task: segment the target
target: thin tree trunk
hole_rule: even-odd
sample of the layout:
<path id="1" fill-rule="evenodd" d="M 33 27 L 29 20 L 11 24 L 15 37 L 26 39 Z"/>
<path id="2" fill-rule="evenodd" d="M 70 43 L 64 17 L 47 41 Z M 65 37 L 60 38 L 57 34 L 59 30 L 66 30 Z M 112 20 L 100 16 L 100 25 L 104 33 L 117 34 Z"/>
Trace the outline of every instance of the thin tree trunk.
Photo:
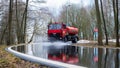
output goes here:
<path id="1" fill-rule="evenodd" d="M 12 20 L 12 16 L 13 8 L 12 10 L 13 6 L 13 0 L 10 0 L 9 5 L 9 12 L 8 25 L 8 36 L 7 45 L 10 45 L 11 43 L 11 28 Z"/>
<path id="2" fill-rule="evenodd" d="M 25 17 L 24 30 L 24 43 L 26 40 L 26 30 L 27 22 L 27 18 L 28 8 L 28 4 L 29 0 L 27 0 L 26 3 L 25 13 Z"/>
<path id="3" fill-rule="evenodd" d="M 116 6 L 117 14 L 116 12 L 117 17 L 116 28 L 116 46 L 119 47 L 119 13 L 118 4 L 118 0 L 116 0 Z"/>
<path id="4" fill-rule="evenodd" d="M 29 0 L 26 0 L 25 10 L 24 10 L 21 22 L 21 24 L 16 24 L 20 27 L 18 28 L 19 32 L 17 33 L 18 35 L 18 43 L 25 43 L 26 38 L 25 40 L 26 36 L 26 32 L 27 20 L 27 14 L 28 4 Z"/>
<path id="5" fill-rule="evenodd" d="M 32 42 L 33 38 L 35 34 L 35 30 L 37 30 L 35 28 L 37 24 L 36 25 L 37 22 L 35 20 L 34 28 L 32 36 L 28 42 L 28 43 Z"/>
<path id="6" fill-rule="evenodd" d="M 1 37 L 0 44 L 3 44 L 3 39 L 5 35 L 6 29 L 7 31 L 8 24 L 6 24 L 5 28 L 2 33 L 1 35 L 3 35 Z"/>
<path id="7" fill-rule="evenodd" d="M 115 27 L 116 39 L 116 47 L 119 47 L 119 34 L 118 36 L 119 28 L 118 30 L 119 26 L 118 23 L 119 25 L 118 14 L 118 0 L 111 0 L 113 1 L 113 5 L 114 17 Z M 116 49 L 116 53 L 115 62 L 115 68 L 119 68 L 119 51 L 120 50 Z"/>
<path id="8" fill-rule="evenodd" d="M 94 0 L 95 2 L 96 10 L 96 14 L 98 26 L 98 45 L 103 45 L 102 38 L 102 32 L 101 23 L 102 25 L 101 20 L 99 7 L 98 0 Z"/>
<path id="9" fill-rule="evenodd" d="M 107 31 L 106 24 L 104 16 L 103 7 L 102 0 L 100 0 L 101 5 L 101 9 L 102 17 L 104 25 L 104 29 L 106 38 L 106 43 L 104 44 L 108 45 L 108 35 Z"/>
<path id="10" fill-rule="evenodd" d="M 115 27 L 116 39 L 116 47 L 119 47 L 119 25 L 118 12 L 118 0 L 111 0 L 113 1 L 113 5 L 114 17 Z"/>
<path id="11" fill-rule="evenodd" d="M 16 26 L 17 38 L 17 42 L 19 45 L 20 41 L 20 29 L 18 16 L 18 6 L 17 8 L 18 5 L 17 4 L 18 0 L 16 0 L 16 24 L 17 28 Z"/>
<path id="12" fill-rule="evenodd" d="M 33 32 L 32 36 L 28 42 L 29 43 L 31 43 L 33 39 L 35 33 Z"/>

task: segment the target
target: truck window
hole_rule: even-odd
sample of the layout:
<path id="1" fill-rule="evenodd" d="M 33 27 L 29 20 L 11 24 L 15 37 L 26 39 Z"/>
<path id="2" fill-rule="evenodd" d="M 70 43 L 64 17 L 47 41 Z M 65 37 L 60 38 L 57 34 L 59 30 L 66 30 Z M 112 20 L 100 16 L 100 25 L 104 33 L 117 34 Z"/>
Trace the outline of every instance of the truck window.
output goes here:
<path id="1" fill-rule="evenodd" d="M 50 26 L 49 24 L 49 29 L 61 29 L 62 28 L 61 24 L 51 24 Z"/>

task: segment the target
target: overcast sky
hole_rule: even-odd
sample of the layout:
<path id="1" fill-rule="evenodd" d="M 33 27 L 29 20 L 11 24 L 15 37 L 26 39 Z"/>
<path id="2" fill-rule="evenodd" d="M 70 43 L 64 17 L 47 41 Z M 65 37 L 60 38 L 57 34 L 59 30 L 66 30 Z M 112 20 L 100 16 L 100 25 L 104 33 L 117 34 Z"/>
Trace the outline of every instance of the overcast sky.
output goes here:
<path id="1" fill-rule="evenodd" d="M 92 0 L 81 0 L 83 1 L 79 0 L 45 0 L 47 1 L 46 5 L 47 3 L 47 6 L 52 7 L 59 7 L 67 3 L 68 2 L 76 4 L 80 4 L 82 1 L 84 6 L 85 6 L 91 3 Z"/>
<path id="2" fill-rule="evenodd" d="M 63 5 L 67 5 L 67 3 L 74 4 L 81 4 L 81 2 L 83 6 L 87 6 L 92 3 L 94 3 L 92 1 L 94 0 L 45 0 L 46 2 L 47 3 L 43 3 L 39 4 L 41 3 L 35 4 L 33 5 L 40 6 L 48 7 L 50 11 L 54 13 L 55 15 L 59 14 L 59 11 L 62 6 Z"/>

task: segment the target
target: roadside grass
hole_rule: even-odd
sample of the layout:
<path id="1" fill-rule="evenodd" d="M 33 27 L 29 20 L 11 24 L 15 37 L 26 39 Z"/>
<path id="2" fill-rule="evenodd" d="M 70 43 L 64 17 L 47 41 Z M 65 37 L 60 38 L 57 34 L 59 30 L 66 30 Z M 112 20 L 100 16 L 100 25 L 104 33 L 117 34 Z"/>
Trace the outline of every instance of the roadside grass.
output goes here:
<path id="1" fill-rule="evenodd" d="M 34 63 L 27 61 L 21 59 L 17 57 L 12 54 L 11 54 L 4 49 L 8 46 L 4 45 L 0 45 L 0 68 L 49 68 L 47 66 L 43 66 L 39 64 Z"/>

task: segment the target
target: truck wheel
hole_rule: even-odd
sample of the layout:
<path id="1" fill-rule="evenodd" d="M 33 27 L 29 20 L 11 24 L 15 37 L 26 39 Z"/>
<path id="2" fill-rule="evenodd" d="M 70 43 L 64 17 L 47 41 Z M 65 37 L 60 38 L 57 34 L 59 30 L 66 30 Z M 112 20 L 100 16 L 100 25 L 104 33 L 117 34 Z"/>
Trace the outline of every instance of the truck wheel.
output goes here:
<path id="1" fill-rule="evenodd" d="M 64 37 L 63 41 L 66 42 L 67 42 L 67 37 Z"/>
<path id="2" fill-rule="evenodd" d="M 72 43 L 77 43 L 78 38 L 77 40 L 76 36 L 72 41 Z"/>

